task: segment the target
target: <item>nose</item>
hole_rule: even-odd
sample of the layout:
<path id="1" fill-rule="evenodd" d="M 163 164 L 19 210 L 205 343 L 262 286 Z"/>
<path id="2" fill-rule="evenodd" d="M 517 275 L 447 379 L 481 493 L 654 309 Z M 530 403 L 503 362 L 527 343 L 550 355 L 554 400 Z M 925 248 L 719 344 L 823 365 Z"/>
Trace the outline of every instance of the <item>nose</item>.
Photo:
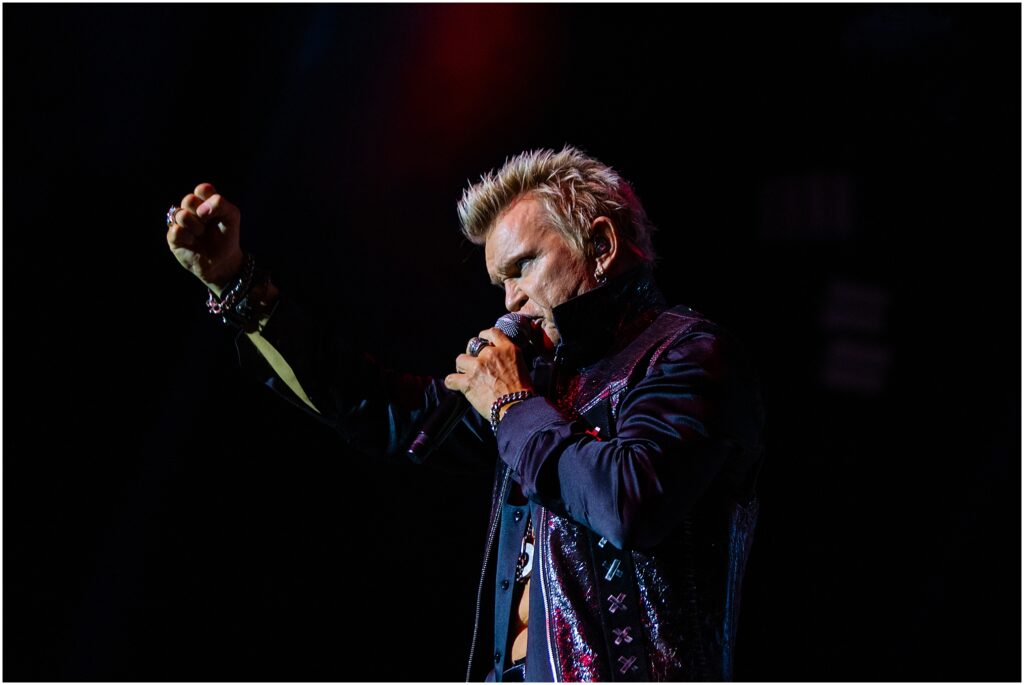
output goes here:
<path id="1" fill-rule="evenodd" d="M 505 281 L 505 305 L 508 312 L 517 312 L 525 305 L 528 300 L 527 296 L 522 291 L 512 279 Z"/>

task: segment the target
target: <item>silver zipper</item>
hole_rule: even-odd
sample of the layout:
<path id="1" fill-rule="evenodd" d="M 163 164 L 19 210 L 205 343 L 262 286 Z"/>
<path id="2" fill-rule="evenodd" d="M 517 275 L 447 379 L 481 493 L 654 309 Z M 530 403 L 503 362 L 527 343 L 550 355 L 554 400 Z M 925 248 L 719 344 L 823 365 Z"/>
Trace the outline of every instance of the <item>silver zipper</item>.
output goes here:
<path id="1" fill-rule="evenodd" d="M 538 549 L 537 554 L 540 562 L 542 599 L 544 604 L 544 617 L 548 656 L 552 675 L 555 682 L 560 682 L 560 674 L 556 666 L 550 619 L 551 613 L 548 598 L 547 582 L 548 572 L 545 562 L 547 558 L 545 554 L 548 544 L 544 538 L 547 530 L 547 521 L 548 511 L 541 506 L 540 513 L 541 524 L 537 532 Z"/>
<path id="2" fill-rule="evenodd" d="M 502 510 L 506 496 L 511 474 L 511 469 L 505 465 L 503 480 L 498 497 L 497 506 L 488 536 L 478 589 L 473 633 L 469 658 L 466 674 L 466 682 L 470 682 L 471 672 L 479 628 L 479 623 L 482 604 L 482 593 L 485 582 L 486 572 L 494 541 L 496 531 L 500 522 Z"/>

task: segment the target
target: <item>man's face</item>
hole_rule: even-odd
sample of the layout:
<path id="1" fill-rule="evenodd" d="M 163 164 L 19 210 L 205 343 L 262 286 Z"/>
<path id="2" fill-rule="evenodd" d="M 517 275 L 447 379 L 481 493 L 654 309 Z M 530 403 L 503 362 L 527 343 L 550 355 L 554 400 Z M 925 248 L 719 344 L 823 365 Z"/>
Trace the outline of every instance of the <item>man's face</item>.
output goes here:
<path id="1" fill-rule="evenodd" d="M 551 349 L 560 341 L 560 335 L 555 327 L 552 309 L 594 286 L 585 259 L 576 253 L 558 232 L 546 225 L 547 217 L 541 202 L 528 196 L 517 202 L 502 215 L 486 237 L 485 256 L 487 269 L 493 283 L 505 290 L 505 305 L 509 312 L 516 312 L 536 320 L 541 326 L 546 338 L 545 344 Z"/>

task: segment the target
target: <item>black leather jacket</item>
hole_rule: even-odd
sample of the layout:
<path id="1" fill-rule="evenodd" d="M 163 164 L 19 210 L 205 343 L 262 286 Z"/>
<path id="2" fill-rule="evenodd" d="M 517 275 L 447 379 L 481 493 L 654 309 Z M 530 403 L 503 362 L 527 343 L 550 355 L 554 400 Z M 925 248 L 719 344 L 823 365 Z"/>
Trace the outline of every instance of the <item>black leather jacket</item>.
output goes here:
<path id="1" fill-rule="evenodd" d="M 494 438 L 485 419 L 471 411 L 445 448 L 471 455 L 499 454 L 485 567 L 495 564 L 499 522 L 513 482 L 529 498 L 537 536 L 528 641 L 527 679 L 536 681 L 651 680 L 725 680 L 730 679 L 740 587 L 758 511 L 753 487 L 761 457 L 762 414 L 756 379 L 738 345 L 719 327 L 686 307 L 667 308 L 647 269 L 641 268 L 555 308 L 555 320 L 562 338 L 553 364 L 537 363 L 535 381 L 544 395 L 510 407 Z M 286 358 L 324 419 L 359 447 L 372 452 L 403 453 L 421 418 L 447 393 L 440 380 L 402 375 L 382 369 L 350 348 L 345 336 L 314 320 L 296 304 L 283 300 L 262 335 Z M 475 630 L 470 669 L 480 676 L 504 656 L 485 649 Z M 265 375 L 266 383 L 306 410 L 277 378 Z M 496 588 L 498 608 L 508 606 Z M 499 630 L 508 627 L 499 614 Z"/>

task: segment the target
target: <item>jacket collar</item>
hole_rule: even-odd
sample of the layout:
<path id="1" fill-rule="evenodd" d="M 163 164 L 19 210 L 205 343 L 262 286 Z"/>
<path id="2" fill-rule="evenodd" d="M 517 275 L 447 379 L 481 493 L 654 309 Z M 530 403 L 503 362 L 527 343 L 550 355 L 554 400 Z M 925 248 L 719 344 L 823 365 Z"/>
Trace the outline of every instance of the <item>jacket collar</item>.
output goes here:
<path id="1" fill-rule="evenodd" d="M 561 339 L 556 351 L 556 358 L 580 369 L 623 348 L 653 321 L 667 307 L 664 297 L 654 282 L 651 268 L 644 264 L 554 308 L 553 314 Z"/>

